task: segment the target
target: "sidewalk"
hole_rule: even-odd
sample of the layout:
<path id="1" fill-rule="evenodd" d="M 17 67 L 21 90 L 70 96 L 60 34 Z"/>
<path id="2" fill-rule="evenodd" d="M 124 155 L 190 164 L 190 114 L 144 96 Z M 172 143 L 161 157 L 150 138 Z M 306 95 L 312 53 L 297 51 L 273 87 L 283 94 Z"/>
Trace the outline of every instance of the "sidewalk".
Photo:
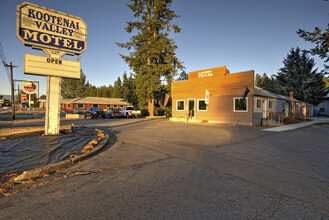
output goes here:
<path id="1" fill-rule="evenodd" d="M 329 122 L 329 118 L 321 118 L 315 117 L 310 119 L 313 120 L 309 122 L 299 123 L 293 124 L 270 128 L 262 129 L 264 131 L 281 132 L 286 131 L 293 130 L 304 127 L 309 126 L 313 124 L 327 122 Z"/>

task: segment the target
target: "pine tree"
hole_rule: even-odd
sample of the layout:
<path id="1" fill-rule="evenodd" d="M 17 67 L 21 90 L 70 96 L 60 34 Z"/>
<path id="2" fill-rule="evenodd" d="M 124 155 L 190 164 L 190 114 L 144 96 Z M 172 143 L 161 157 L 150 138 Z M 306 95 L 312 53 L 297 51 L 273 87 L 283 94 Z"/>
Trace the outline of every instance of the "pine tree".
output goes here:
<path id="1" fill-rule="evenodd" d="M 182 71 L 179 75 L 176 81 L 187 80 L 188 80 L 188 74 L 184 71 Z"/>
<path id="2" fill-rule="evenodd" d="M 277 79 L 272 75 L 269 78 L 265 72 L 261 77 L 261 75 L 257 73 L 255 79 L 255 85 L 259 87 L 277 94 L 281 94 L 283 93 L 283 89 L 281 85 L 279 83 Z"/>
<path id="3" fill-rule="evenodd" d="M 309 41 L 316 44 L 315 48 L 313 48 L 307 51 L 309 53 L 313 55 L 319 55 L 322 60 L 323 58 L 325 63 L 329 61 L 329 25 L 328 23 L 328 28 L 324 30 L 323 34 L 321 30 L 321 29 L 317 27 L 316 26 L 314 32 L 309 32 L 299 29 L 297 32 L 298 35 L 303 38 L 307 41 Z M 325 65 L 326 68 L 329 69 L 329 65 Z"/>
<path id="4" fill-rule="evenodd" d="M 86 89 L 86 76 L 81 69 L 80 78 L 81 79 L 70 79 L 62 78 L 61 87 L 61 95 L 63 99 L 76 98 L 80 97 L 84 97 Z"/>
<path id="5" fill-rule="evenodd" d="M 299 47 L 295 48 L 297 49 L 292 48 L 283 62 L 284 67 L 280 68 L 277 76 L 278 82 L 282 85 L 285 95 L 288 95 L 289 91 L 294 91 L 294 98 L 317 106 L 328 93 L 328 91 L 325 87 L 325 83 L 323 80 L 323 75 L 321 72 L 317 72 L 317 69 L 313 69 L 315 65 L 314 59 L 309 57 L 305 51 L 301 51 Z"/>
<path id="6" fill-rule="evenodd" d="M 129 64 L 130 68 L 134 71 L 136 83 L 136 92 L 139 104 L 143 107 L 147 102 L 149 114 L 153 117 L 154 113 L 154 101 L 155 93 L 161 91 L 161 82 L 160 77 L 164 77 L 168 80 L 175 76 L 178 69 L 182 69 L 184 68 L 176 56 L 175 51 L 177 47 L 174 40 L 168 37 L 170 29 L 173 29 L 177 34 L 180 30 L 179 26 L 170 23 L 172 19 L 179 17 L 174 11 L 169 9 L 171 4 L 172 0 L 130 0 L 130 4 L 126 4 L 134 13 L 134 17 L 139 19 L 135 21 L 127 21 L 128 26 L 124 29 L 130 34 L 134 29 L 137 30 L 137 35 L 133 36 L 128 43 L 116 43 L 120 47 L 129 50 L 134 50 L 127 56 L 120 54 L 121 57 Z"/>
<path id="7" fill-rule="evenodd" d="M 112 98 L 123 98 L 122 87 L 122 83 L 120 77 L 118 77 L 116 81 L 114 83 L 113 89 Z"/>

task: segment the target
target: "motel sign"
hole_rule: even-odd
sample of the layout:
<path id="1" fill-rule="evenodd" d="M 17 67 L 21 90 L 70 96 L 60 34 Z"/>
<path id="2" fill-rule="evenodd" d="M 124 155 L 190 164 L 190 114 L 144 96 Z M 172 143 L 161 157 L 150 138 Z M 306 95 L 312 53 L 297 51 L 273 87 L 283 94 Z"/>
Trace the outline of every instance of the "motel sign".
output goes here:
<path id="1" fill-rule="evenodd" d="M 60 12 L 40 6 L 26 2 L 25 2 L 17 6 L 17 28 L 16 33 L 17 37 L 24 45 L 39 48 L 46 48 L 64 51 L 70 54 L 81 54 L 87 47 L 86 43 L 87 37 L 87 26 L 83 20 L 79 17 Z"/>
<path id="2" fill-rule="evenodd" d="M 87 26 L 81 18 L 71 15 L 26 2 L 17 5 L 17 14 L 16 35 L 19 41 L 25 46 L 30 46 L 34 49 L 41 49 L 47 56 L 34 55 L 25 53 L 24 58 L 24 74 L 40 75 L 47 76 L 47 93 L 46 104 L 45 135 L 54 135 L 59 134 L 60 124 L 60 107 L 61 77 L 79 79 L 81 69 L 80 62 L 76 61 L 61 59 L 65 55 L 78 55 L 85 51 L 87 47 Z"/>

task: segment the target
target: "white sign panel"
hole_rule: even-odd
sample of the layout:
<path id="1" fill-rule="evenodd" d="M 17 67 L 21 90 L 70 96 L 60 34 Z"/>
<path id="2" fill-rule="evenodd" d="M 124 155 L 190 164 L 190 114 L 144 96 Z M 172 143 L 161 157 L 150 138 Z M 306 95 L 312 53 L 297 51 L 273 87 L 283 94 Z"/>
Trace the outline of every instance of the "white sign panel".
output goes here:
<path id="1" fill-rule="evenodd" d="M 31 54 L 24 53 L 24 73 L 27 74 L 37 75 L 52 76 L 62 77 L 67 78 L 71 78 L 80 79 L 81 66 L 79 61 L 75 61 L 63 59 L 59 59 L 50 57 Z"/>
<path id="2" fill-rule="evenodd" d="M 87 49 L 87 24 L 79 17 L 60 12 L 27 2 L 24 2 L 17 6 L 17 25 L 16 36 L 24 45 L 37 47 L 40 48 L 46 48 L 53 49 L 75 54 L 80 54 Z"/>

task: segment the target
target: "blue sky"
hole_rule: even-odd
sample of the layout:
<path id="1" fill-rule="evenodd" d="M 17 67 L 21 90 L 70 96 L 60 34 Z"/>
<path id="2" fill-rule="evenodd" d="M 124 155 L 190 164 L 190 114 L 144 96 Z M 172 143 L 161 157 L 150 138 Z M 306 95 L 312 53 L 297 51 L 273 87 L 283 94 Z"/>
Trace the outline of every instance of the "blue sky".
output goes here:
<path id="1" fill-rule="evenodd" d="M 291 48 L 299 46 L 303 49 L 312 48 L 311 44 L 298 37 L 296 32 L 299 28 L 310 31 L 316 26 L 322 29 L 326 28 L 329 20 L 329 2 L 321 0 L 189 0 L 173 0 L 172 9 L 181 16 L 172 22 L 182 27 L 181 33 L 171 35 L 178 45 L 177 56 L 184 64 L 186 72 L 225 65 L 232 72 L 236 72 L 248 70 L 255 70 L 255 74 L 259 73 L 276 74 L 283 65 L 282 62 Z M 85 21 L 88 27 L 87 50 L 80 56 L 81 67 L 90 83 L 97 86 L 112 84 L 124 71 L 131 72 L 128 66 L 117 53 L 127 54 L 127 51 L 118 47 L 114 42 L 127 42 L 131 36 L 124 29 L 126 22 L 134 19 L 132 12 L 125 4 L 129 0 L 51 0 L 30 0 L 29 2 L 80 17 Z M 41 51 L 33 50 L 29 47 L 23 46 L 16 37 L 16 6 L 24 1 L 12 0 L 0 0 L 0 24 L 1 30 L 0 39 L 8 64 L 11 60 L 19 68 L 14 68 L 14 79 L 24 80 L 29 79 L 40 81 L 40 95 L 45 94 L 46 86 L 46 77 L 27 75 L 23 73 L 24 68 L 24 53 L 43 55 Z M 1 65 L 0 70 L 0 94 L 10 94 L 10 84 L 5 70 Z M 318 68 L 323 70 L 323 63 L 320 59 L 316 58 Z M 76 57 L 64 56 L 64 59 L 76 59 Z"/>

